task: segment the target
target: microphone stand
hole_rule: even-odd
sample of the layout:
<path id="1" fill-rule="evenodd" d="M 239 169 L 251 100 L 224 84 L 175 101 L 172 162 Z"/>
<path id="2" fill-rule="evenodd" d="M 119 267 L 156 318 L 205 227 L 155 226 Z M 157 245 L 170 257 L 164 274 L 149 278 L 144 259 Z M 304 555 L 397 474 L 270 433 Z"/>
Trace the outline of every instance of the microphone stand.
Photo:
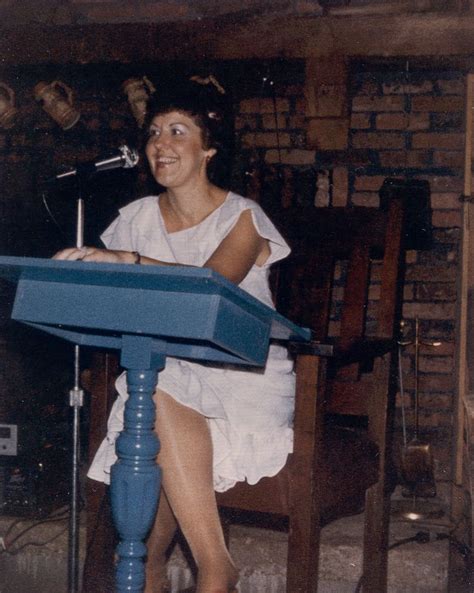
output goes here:
<path id="1" fill-rule="evenodd" d="M 73 410 L 72 453 L 71 489 L 70 498 L 69 535 L 68 560 L 68 593 L 78 593 L 79 557 L 79 500 L 80 492 L 79 475 L 80 453 L 80 410 L 83 405 L 84 392 L 80 385 L 80 347 L 76 344 L 74 348 L 74 386 L 69 392 L 69 405 Z M 84 201 L 81 195 L 81 183 L 79 178 L 79 197 L 77 201 L 76 248 L 82 248 L 84 239 Z"/>
<path id="2" fill-rule="evenodd" d="M 80 447 L 80 410 L 83 405 L 84 392 L 80 384 L 80 347 L 76 344 L 74 348 L 74 386 L 69 392 L 69 404 L 73 409 L 72 460 L 69 529 L 68 574 L 68 593 L 78 593 L 79 555 L 79 502 L 80 486 L 79 479 Z M 84 200 L 82 196 L 83 182 L 95 173 L 119 167 L 128 168 L 134 167 L 138 162 L 139 158 L 136 150 L 125 145 L 119 147 L 120 157 L 116 156 L 93 163 L 84 163 L 79 165 L 74 170 L 58 175 L 50 181 L 54 181 L 74 176 L 78 179 L 77 217 L 76 228 L 76 247 L 81 249 L 84 245 Z"/>

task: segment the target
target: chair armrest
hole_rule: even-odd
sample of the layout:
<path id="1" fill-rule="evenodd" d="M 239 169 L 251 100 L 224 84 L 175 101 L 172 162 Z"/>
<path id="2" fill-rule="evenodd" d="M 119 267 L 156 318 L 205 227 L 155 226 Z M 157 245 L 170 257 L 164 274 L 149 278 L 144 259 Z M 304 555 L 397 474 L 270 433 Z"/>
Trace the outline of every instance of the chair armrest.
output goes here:
<path id="1" fill-rule="evenodd" d="M 383 356 L 397 347 L 397 341 L 393 338 L 384 338 L 372 337 L 370 338 L 356 339 L 348 345 L 342 345 L 335 342 L 334 347 L 334 357 L 339 364 L 347 364 L 355 362 L 368 361 L 373 360 L 374 358 Z"/>
<path id="2" fill-rule="evenodd" d="M 290 353 L 294 356 L 302 354 L 308 354 L 317 356 L 332 357 L 334 354 L 334 345 L 328 342 L 323 343 L 314 339 L 309 342 L 293 341 L 288 342 L 288 349 Z"/>
<path id="3" fill-rule="evenodd" d="M 370 360 L 384 355 L 397 347 L 397 341 L 393 338 L 387 338 L 369 337 L 371 338 L 356 339 L 348 345 L 341 345 L 337 339 L 324 341 L 312 340 L 308 342 L 292 341 L 288 342 L 288 348 L 291 354 L 295 355 L 302 354 L 309 354 L 334 358 L 337 363 L 344 364 L 366 360 Z"/>

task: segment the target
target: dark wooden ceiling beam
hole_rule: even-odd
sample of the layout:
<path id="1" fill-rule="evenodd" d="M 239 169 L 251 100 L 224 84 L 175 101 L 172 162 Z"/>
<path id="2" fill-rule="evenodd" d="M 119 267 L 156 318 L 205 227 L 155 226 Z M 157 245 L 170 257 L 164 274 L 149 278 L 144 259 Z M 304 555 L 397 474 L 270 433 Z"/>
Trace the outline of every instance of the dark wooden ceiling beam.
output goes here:
<path id="1" fill-rule="evenodd" d="M 51 25 L 160 23 L 198 20 L 204 18 L 215 18 L 230 17 L 235 19 L 267 13 L 276 16 L 323 16 L 321 15 L 355 17 L 375 15 L 395 15 L 434 12 L 457 14 L 465 13 L 474 8 L 472 0 L 225 0 L 61 0 L 0 0 L 0 12 L 3 24 L 26 25 L 42 24 Z"/>
<path id="2" fill-rule="evenodd" d="M 13 0 L 0 0 L 0 13 L 4 22 L 14 25 L 69 25 L 159 23 L 187 21 L 198 21 L 204 18 L 215 18 L 230 17 L 237 19 L 259 15 L 265 12 L 282 15 L 295 13 L 295 0 L 142 0 L 138 1 L 124 0 L 97 0 L 93 1 L 73 0 L 59 2 L 55 0 L 24 0 L 20 2 Z M 308 0 L 305 7 L 314 14 L 323 14 L 317 0 Z"/>
<path id="3" fill-rule="evenodd" d="M 443 15 L 402 16 L 353 18 L 273 18 L 269 16 L 249 19 L 239 23 L 216 19 L 204 19 L 198 23 L 175 23 L 171 25 L 149 24 L 61 26 L 52 27 L 36 26 L 4 28 L 0 37 L 0 54 L 3 65 L 58 63 L 123 62 L 169 60 L 303 58 L 339 54 L 356 57 L 377 56 L 474 56 L 474 15 L 457 16 Z"/>

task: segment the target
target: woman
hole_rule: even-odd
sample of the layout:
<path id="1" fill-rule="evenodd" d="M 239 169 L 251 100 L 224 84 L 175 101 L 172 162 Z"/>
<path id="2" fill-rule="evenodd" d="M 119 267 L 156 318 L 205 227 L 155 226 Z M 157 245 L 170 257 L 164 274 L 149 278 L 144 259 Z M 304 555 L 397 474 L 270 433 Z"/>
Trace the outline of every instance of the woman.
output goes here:
<path id="1" fill-rule="evenodd" d="M 238 574 L 226 547 L 216 505 L 214 490 L 224 491 L 242 479 L 255 484 L 261 477 L 275 475 L 283 466 L 292 447 L 291 421 L 294 401 L 294 377 L 291 363 L 284 348 L 272 344 L 265 369 L 252 370 L 200 364 L 169 358 L 160 376 L 154 398 L 159 411 L 156 428 L 161 444 L 158 461 L 163 471 L 162 489 L 157 517 L 148 541 L 147 583 L 145 593 L 167 592 L 165 555 L 178 524 L 188 543 L 198 568 L 197 593 L 226 593 L 235 591 Z M 172 96 L 160 96 L 149 110 L 145 151 L 153 177 L 164 190 L 160 195 L 146 197 L 127 205 L 101 237 L 107 249 L 85 247 L 66 249 L 55 255 L 57 259 L 154 265 L 188 265 L 212 268 L 268 305 L 273 307 L 268 282 L 269 266 L 289 253 L 288 246 L 258 205 L 214 184 L 207 173 L 225 151 L 226 122 L 221 109 L 212 96 L 213 89 L 192 83 Z M 117 382 L 118 397 L 109 419 L 109 431 L 96 456 L 89 472 L 89 477 L 108 482 L 111 464 L 115 461 L 114 442 L 122 427 L 123 406 L 127 396 L 125 379 L 122 375 Z"/>

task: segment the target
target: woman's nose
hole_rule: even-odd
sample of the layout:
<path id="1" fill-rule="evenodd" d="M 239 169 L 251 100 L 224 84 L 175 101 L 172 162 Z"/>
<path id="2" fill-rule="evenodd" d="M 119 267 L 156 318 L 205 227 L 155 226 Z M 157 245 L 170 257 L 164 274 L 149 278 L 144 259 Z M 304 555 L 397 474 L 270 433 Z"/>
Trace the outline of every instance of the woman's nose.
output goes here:
<path id="1" fill-rule="evenodd" d="M 152 137 L 152 141 L 154 146 L 163 146 L 168 144 L 169 142 L 169 137 L 170 136 L 165 133 L 161 133 Z"/>
<path id="2" fill-rule="evenodd" d="M 159 135 L 154 135 L 149 138 L 149 144 L 155 147 L 159 145 L 161 139 Z"/>

